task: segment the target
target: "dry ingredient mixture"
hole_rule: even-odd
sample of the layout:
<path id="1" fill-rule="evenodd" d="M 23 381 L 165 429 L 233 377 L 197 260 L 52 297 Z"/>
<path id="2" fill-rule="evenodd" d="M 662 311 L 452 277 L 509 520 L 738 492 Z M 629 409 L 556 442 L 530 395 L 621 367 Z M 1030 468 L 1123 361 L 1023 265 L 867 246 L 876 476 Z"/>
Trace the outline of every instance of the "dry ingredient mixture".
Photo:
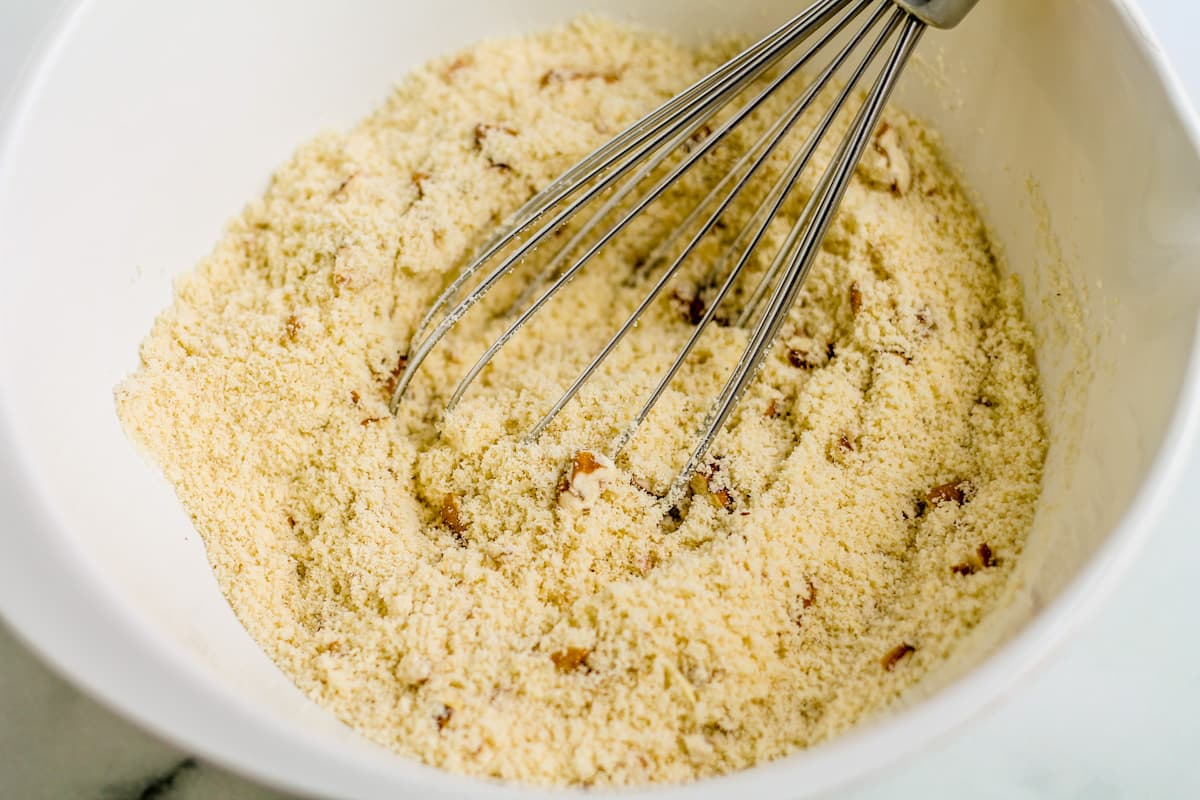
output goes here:
<path id="1" fill-rule="evenodd" d="M 705 309 L 705 273 L 750 212 L 741 207 L 563 415 L 531 446 L 520 439 L 647 289 L 645 257 L 766 122 L 746 127 L 597 259 L 498 359 L 450 416 L 440 414 L 449 390 L 497 331 L 496 315 L 521 287 L 515 279 L 437 349 L 394 419 L 386 406 L 416 319 L 500 219 L 580 156 L 733 52 L 730 42 L 698 51 L 590 18 L 551 32 L 485 43 L 415 71 L 380 109 L 349 132 L 323 135 L 300 149 L 190 275 L 141 348 L 141 368 L 116 391 L 124 426 L 163 468 L 193 517 L 228 600 L 251 634 L 301 688 L 368 738 L 453 771 L 540 784 L 627 784 L 685 780 L 746 767 L 825 740 L 879 710 L 953 653 L 956 642 L 1001 600 L 1031 522 L 1046 448 L 1036 365 L 1015 279 L 1000 275 L 982 224 L 941 159 L 933 132 L 891 109 L 858 172 L 784 335 L 696 480 L 686 512 L 666 516 L 661 497 L 748 334 L 732 325 L 715 325 L 631 445 L 611 464 L 602 456 Z M 800 209 L 803 196 L 786 206 L 751 268 L 761 272 Z"/>

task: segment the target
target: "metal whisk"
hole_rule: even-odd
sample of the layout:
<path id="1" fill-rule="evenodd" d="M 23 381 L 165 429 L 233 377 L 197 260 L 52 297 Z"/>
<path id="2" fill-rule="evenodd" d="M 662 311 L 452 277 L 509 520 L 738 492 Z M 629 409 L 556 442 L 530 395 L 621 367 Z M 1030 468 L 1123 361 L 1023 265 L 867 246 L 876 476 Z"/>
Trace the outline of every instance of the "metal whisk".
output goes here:
<path id="1" fill-rule="evenodd" d="M 714 269 L 720 285 L 680 352 L 612 448 L 615 457 L 650 412 L 721 307 L 820 144 L 881 53 L 887 55 L 841 143 L 789 233 L 735 319 L 737 325 L 750 328 L 748 344 L 698 432 L 699 439 L 670 494 L 680 491 L 701 462 L 769 351 L 799 293 L 856 166 L 870 140 L 886 102 L 926 27 L 953 28 L 978 0 L 817 0 L 801 13 L 634 124 L 578 163 L 522 206 L 439 296 L 417 327 L 390 403 L 394 414 L 422 363 L 465 313 L 540 244 L 595 201 L 598 205 L 517 299 L 511 323 L 462 378 L 448 400 L 447 410 L 454 408 L 474 380 L 505 343 L 622 230 L 785 83 L 813 68 L 820 53 L 833 52 L 779 119 L 751 146 L 680 224 L 666 236 L 646 264 L 658 264 L 679 240 L 691 235 L 628 318 L 528 434 L 531 441 L 546 428 L 632 328 L 779 145 L 854 54 L 866 49 L 852 64 L 832 102 Z M 699 142 L 697 133 L 750 86 L 794 53 L 774 77 Z M 646 180 L 662 168 L 664 177 Z M 617 210 L 616 222 L 603 223 Z"/>

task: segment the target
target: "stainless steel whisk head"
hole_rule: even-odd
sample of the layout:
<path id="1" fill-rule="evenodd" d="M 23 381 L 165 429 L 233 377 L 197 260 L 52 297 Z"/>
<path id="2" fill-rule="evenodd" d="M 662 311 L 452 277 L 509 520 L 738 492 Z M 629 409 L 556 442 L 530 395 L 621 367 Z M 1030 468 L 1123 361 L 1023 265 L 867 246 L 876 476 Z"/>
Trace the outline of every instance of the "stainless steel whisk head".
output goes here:
<path id="1" fill-rule="evenodd" d="M 652 390 L 612 449 L 614 458 L 651 411 L 719 311 L 821 143 L 882 53 L 882 63 L 844 137 L 792 228 L 737 315 L 735 324 L 749 329 L 748 343 L 698 432 L 698 440 L 668 496 L 676 496 L 700 464 L 767 355 L 801 289 L 853 173 L 872 136 L 886 102 L 927 25 L 952 28 L 978 0 L 818 0 L 795 17 L 623 131 L 535 195 L 515 213 L 439 296 L 417 326 L 390 403 L 394 414 L 422 363 L 457 322 L 527 255 L 596 201 L 597 208 L 581 223 L 514 303 L 511 323 L 465 374 L 446 403 L 450 411 L 503 345 L 604 247 L 788 81 L 816 70 L 784 114 L 753 143 L 678 226 L 667 235 L 646 263 L 656 265 L 686 236 L 686 243 L 663 269 L 643 299 L 592 360 L 527 435 L 535 439 L 578 392 L 669 283 L 799 121 L 848 63 L 849 71 L 832 101 L 714 269 L 716 290 L 672 364 Z M 698 133 L 744 92 L 795 53 L 769 81 L 698 142 Z M 833 53 L 819 66 L 818 55 Z"/>

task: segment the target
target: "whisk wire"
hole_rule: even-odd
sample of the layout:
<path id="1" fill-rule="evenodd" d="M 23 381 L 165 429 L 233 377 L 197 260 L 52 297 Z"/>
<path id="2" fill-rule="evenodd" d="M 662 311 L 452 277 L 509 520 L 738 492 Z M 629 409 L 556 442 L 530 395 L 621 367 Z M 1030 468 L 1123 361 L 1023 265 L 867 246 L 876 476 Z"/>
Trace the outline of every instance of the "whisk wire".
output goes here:
<path id="1" fill-rule="evenodd" d="M 443 290 L 416 327 L 389 405 L 393 414 L 423 362 L 460 319 L 539 246 L 570 224 L 574 231 L 509 304 L 505 328 L 456 384 L 445 405 L 448 413 L 507 342 L 599 253 L 782 87 L 865 13 L 866 19 L 772 124 L 750 145 L 632 272 L 630 286 L 652 269 L 658 275 L 652 286 L 603 346 L 528 433 L 527 442 L 539 436 L 593 376 L 721 221 L 853 54 L 869 42 L 827 108 L 712 266 L 698 291 L 710 294 L 682 347 L 609 451 L 617 456 L 652 411 L 729 298 L 823 142 L 882 52 L 889 50 L 848 129 L 770 262 L 747 290 L 735 325 L 749 331 L 744 348 L 697 430 L 695 444 L 664 498 L 665 507 L 676 505 L 782 330 L 890 95 L 926 27 L 923 17 L 940 25 L 960 20 L 976 0 L 941 0 L 941 16 L 926 16 L 926 7 L 911 0 L 819 0 L 748 49 L 633 124 L 524 203 Z M 792 58 L 751 97 L 709 129 L 708 123 L 785 58 Z M 575 217 L 595 200 L 599 206 L 576 226 Z"/>
<path id="2" fill-rule="evenodd" d="M 787 49 L 778 47 L 781 42 L 790 42 L 797 33 L 801 33 L 801 40 L 847 5 L 852 0 L 823 0 L 788 21 L 754 45 L 706 75 L 594 151 L 524 203 L 489 240 L 475 260 L 485 260 L 503 247 L 503 239 L 518 235 L 544 210 L 555 205 L 612 164 L 614 153 L 619 159 L 624 148 L 634 146 L 642 139 L 654 136 L 674 119 L 672 115 L 695 99 L 711 90 L 710 82 L 728 77 L 753 62 L 764 53 L 770 53 L 770 60 L 762 68 L 769 68 L 787 53 Z"/>
<path id="3" fill-rule="evenodd" d="M 768 213 L 760 220 L 749 244 L 743 249 L 738 261 L 728 274 L 682 348 L 640 409 L 629 427 L 622 433 L 614 449 L 619 452 L 646 418 L 683 365 L 708 325 L 714 318 L 764 236 L 771 221 L 777 214 L 822 141 L 868 68 L 893 33 L 900 20 L 894 14 L 892 19 L 886 24 L 818 124 L 789 164 L 772 193 L 773 199 Z M 887 6 L 881 6 L 876 14 L 859 33 L 860 41 L 882 15 Z M 795 223 L 790 241 L 808 222 L 808 206 Z M 854 41 L 847 46 L 835 61 L 844 60 L 858 43 Z M 777 261 L 787 253 L 790 245 L 786 241 L 776 257 Z M 770 278 L 769 271 L 758 284 L 762 287 Z M 753 218 L 747 225 L 747 230 L 755 224 Z"/>
<path id="4" fill-rule="evenodd" d="M 663 237 L 661 241 L 646 259 L 645 264 L 650 265 L 662 260 L 675 242 L 687 231 L 727 185 L 741 174 L 742 170 L 753 160 L 760 158 L 762 150 L 772 141 L 779 132 L 790 126 L 789 118 L 785 116 L 776 121 L 734 164 L 718 183 L 714 185 L 706 195 L 679 224 Z M 848 25 L 866 5 L 860 4 L 845 14 L 826 31 L 798 60 L 801 66 L 809 61 Z"/>
<path id="5" fill-rule="evenodd" d="M 516 216 L 442 292 L 419 322 L 409 345 L 407 365 L 396 385 L 389 406 L 393 414 L 419 366 L 462 314 L 546 236 L 574 216 L 577 211 L 627 173 L 635 164 L 660 145 L 659 133 L 716 112 L 731 98 L 773 66 L 851 2 L 860 10 L 874 0 L 819 0 L 732 61 L 717 69 L 627 129 L 593 153 L 521 207 Z M 533 234 L 481 281 L 472 293 L 441 320 L 431 333 L 425 333 L 464 286 L 495 256 L 549 210 L 582 188 L 585 193 Z"/>
<path id="6" fill-rule="evenodd" d="M 756 326 L 745 352 L 711 410 L 699 435 L 699 441 L 668 493 L 668 503 L 681 497 L 687 480 L 701 464 L 750 380 L 760 368 L 792 305 L 795 301 L 848 184 L 851 173 L 865 149 L 897 80 L 926 27 L 924 23 L 901 9 L 893 17 L 894 25 L 904 23 L 898 40 L 852 124 L 850 134 L 842 144 L 823 176 L 800 219 L 808 219 L 790 258 L 786 272 L 773 290 L 766 312 Z"/>
<path id="7" fill-rule="evenodd" d="M 627 210 L 615 224 L 607 230 L 523 312 L 515 319 L 472 366 L 454 389 L 446 405 L 447 410 L 452 410 L 478 375 L 512 337 L 602 249 L 729 134 L 806 65 L 811 58 L 847 25 L 857 15 L 857 10 L 839 20 L 779 75 L 690 152 Z M 584 227 L 592 227 L 623 199 L 647 175 L 688 139 L 705 119 L 679 132 L 614 195 L 595 214 Z M 457 319 L 487 291 L 488 286 L 481 291 L 473 292 L 450 313 L 450 318 Z M 745 184 L 749 176 L 764 162 L 760 159 L 722 206 L 722 212 Z M 783 133 L 798 120 L 804 109 L 804 103 L 796 103 Z M 693 247 L 715 222 L 715 217 L 692 242 Z M 782 133 L 768 145 L 769 151 L 774 149 L 782 138 Z M 827 76 L 833 72 L 827 68 L 823 74 Z M 869 22 L 874 24 L 877 14 Z M 876 0 L 867 0 L 866 5 Z"/>
<path id="8" fill-rule="evenodd" d="M 791 105 L 788 111 L 748 152 L 759 152 L 758 157 L 687 244 L 617 331 L 560 398 L 527 435 L 527 439 L 536 438 L 582 387 L 677 273 L 687 258 L 711 230 L 761 166 L 763 166 L 853 50 L 859 46 L 886 11 L 887 6 L 881 3 L 877 9 L 799 97 Z M 715 311 L 720 300 L 714 300 L 702 318 L 685 347 L 637 415 L 630 429 L 622 438 L 622 444 L 645 418 L 679 368 Z M 833 116 L 849 94 L 849 85 L 822 124 L 797 155 L 787 174 L 790 178 L 787 188 L 793 185 L 832 121 Z M 786 189 L 777 195 L 774 207 L 725 286 L 730 285 L 747 260 L 786 195 Z M 852 84 L 856 82 L 892 31 L 884 30 L 852 78 Z M 708 202 L 706 197 L 696 208 L 701 208 Z M 726 287 L 717 297 L 722 298 L 728 292 Z"/>

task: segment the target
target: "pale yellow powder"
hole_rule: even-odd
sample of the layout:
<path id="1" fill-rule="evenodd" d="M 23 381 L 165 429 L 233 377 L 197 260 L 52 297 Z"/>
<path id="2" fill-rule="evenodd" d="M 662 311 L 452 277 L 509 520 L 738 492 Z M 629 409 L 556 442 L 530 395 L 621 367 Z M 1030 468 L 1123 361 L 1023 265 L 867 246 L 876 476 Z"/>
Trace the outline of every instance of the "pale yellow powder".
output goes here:
<path id="1" fill-rule="evenodd" d="M 665 524 L 661 494 L 684 459 L 708 405 L 747 340 L 746 330 L 715 324 L 605 481 L 586 490 L 591 508 L 559 503 L 559 482 L 581 449 L 604 454 L 690 331 L 687 302 L 749 213 L 743 205 L 689 263 L 686 274 L 597 375 L 534 445 L 522 437 L 649 286 L 637 266 L 765 123 L 756 119 L 599 256 L 498 358 L 449 417 L 440 416 L 448 393 L 504 322 L 493 315 L 521 289 L 514 277 L 433 353 L 394 420 L 387 412 L 388 385 L 419 315 L 497 222 L 571 163 L 729 54 L 729 45 L 697 53 L 658 37 L 588 20 L 547 33 L 483 44 L 409 75 L 380 110 L 349 132 L 325 135 L 302 147 L 197 269 L 180 279 L 176 299 L 142 346 L 142 366 L 117 392 L 119 414 L 130 433 L 161 464 L 194 519 L 228 600 L 250 632 L 301 688 L 372 740 L 446 769 L 539 784 L 619 784 L 683 780 L 738 769 L 821 742 L 881 709 L 944 658 L 1003 594 L 1032 518 L 1045 450 L 1036 366 L 1015 280 L 1001 277 L 976 214 L 939 159 L 936 137 L 900 112 L 889 111 L 777 346 L 716 445 L 683 524 Z M 760 273 L 801 208 L 803 195 L 788 203 L 750 267 Z"/>

